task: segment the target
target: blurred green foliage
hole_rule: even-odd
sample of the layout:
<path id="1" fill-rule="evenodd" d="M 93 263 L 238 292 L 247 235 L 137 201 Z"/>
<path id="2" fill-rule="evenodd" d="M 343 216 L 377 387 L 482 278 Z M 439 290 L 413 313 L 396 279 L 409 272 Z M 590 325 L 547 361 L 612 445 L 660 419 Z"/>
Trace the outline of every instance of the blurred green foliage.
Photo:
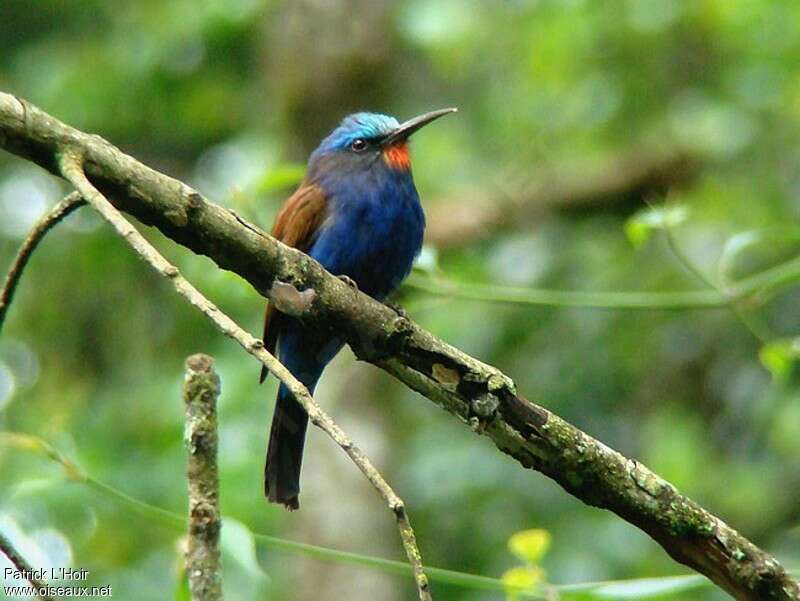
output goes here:
<path id="1" fill-rule="evenodd" d="M 550 166 L 595 164 L 634 148 L 683 148 L 704 157 L 701 171 L 687 186 L 671 191 L 666 210 L 672 248 L 645 205 L 665 201 L 647 194 L 582 209 L 542 210 L 533 218 L 453 248 L 425 251 L 427 266 L 457 282 L 588 291 L 668 291 L 727 286 L 798 256 L 800 244 L 800 4 L 792 0 L 611 0 L 542 0 L 410 2 L 222 0 L 118 3 L 4 0 L 0 4 L 0 89 L 20 95 L 76 127 L 101 134 L 138 158 L 181 179 L 265 227 L 300 176 L 307 152 L 344 113 L 365 108 L 403 116 L 454 104 L 461 113 L 427 130 L 414 141 L 415 177 L 425 205 L 476 194 L 502 204 L 537 183 Z M 311 431 L 301 513 L 288 514 L 263 502 L 261 471 L 275 383 L 257 387 L 257 365 L 189 308 L 88 211 L 80 211 L 48 237 L 26 273 L 0 340 L 0 428 L 43 436 L 92 475 L 137 499 L 183 514 L 185 493 L 180 392 L 183 358 L 199 350 L 216 356 L 223 383 L 220 411 L 222 503 L 226 515 L 225 584 L 229 598 L 312 599 L 399 599 L 411 596 L 410 579 L 298 557 L 258 543 L 252 531 L 384 557 L 403 557 L 392 523 L 377 497 L 336 448 Z M 800 391 L 797 372 L 800 289 L 789 280 L 780 289 L 732 309 L 637 311 L 510 305 L 438 297 L 409 287 L 398 296 L 414 318 L 439 336 L 514 376 L 520 390 L 610 445 L 641 460 L 791 566 L 800 566 Z M 516 564 L 505 542 L 516 531 L 544 527 L 553 538 L 542 564 L 552 584 L 684 574 L 649 538 L 610 514 L 584 506 L 540 475 L 530 474 L 417 395 L 344 352 L 327 371 L 317 397 L 375 460 L 408 504 L 426 563 L 496 577 Z M 24 534 L 41 560 L 87 568 L 92 583 L 111 584 L 120 599 L 164 598 L 182 589 L 177 531 L 93 489 L 65 479 L 59 467 L 6 447 L 0 450 L 0 518 Z M 0 159 L 0 265 L 8 265 L 28 226 L 67 189 L 24 161 L 4 155 Z M 145 232 L 201 290 L 252 332 L 259 332 L 263 301 L 247 284 L 149 231 Z M 437 601 L 500 599 L 503 594 L 436 583 Z M 724 599 L 707 588 L 668 593 L 670 600 Z"/>

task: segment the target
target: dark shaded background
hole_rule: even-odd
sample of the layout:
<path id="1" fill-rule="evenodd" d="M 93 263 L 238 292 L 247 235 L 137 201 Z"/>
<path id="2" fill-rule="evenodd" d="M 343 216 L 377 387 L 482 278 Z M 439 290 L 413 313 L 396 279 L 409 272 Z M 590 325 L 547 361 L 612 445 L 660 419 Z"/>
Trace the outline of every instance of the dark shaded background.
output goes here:
<path id="1" fill-rule="evenodd" d="M 661 0 L 387 3 L 364 0 L 77 2 L 5 0 L 0 5 L 0 89 L 20 95 L 76 127 L 101 134 L 128 153 L 180 179 L 265 227 L 301 177 L 307 153 L 345 113 L 367 108 L 406 118 L 429 109 L 457 105 L 460 111 L 414 139 L 414 173 L 433 232 L 417 278 L 443 275 L 455 281 L 575 290 L 668 291 L 709 288 L 648 225 L 654 218 L 646 202 L 681 207 L 670 231 L 680 252 L 715 286 L 790 261 L 800 250 L 800 6 L 795 1 Z M 138 499 L 182 513 L 186 502 L 180 392 L 183 358 L 199 350 L 216 356 L 223 382 L 221 444 L 222 503 L 226 524 L 225 586 L 229 599 L 407 599 L 413 595 L 409 580 L 376 571 L 321 562 L 253 545 L 251 531 L 380 556 L 402 558 L 400 544 L 383 504 L 341 452 L 319 432 L 311 431 L 303 477 L 303 510 L 292 515 L 263 502 L 261 472 L 275 384 L 257 386 L 258 365 L 184 304 L 88 210 L 60 225 L 32 260 L 0 340 L 0 427 L 45 437 L 95 477 Z M 521 390 L 608 444 L 641 460 L 791 566 L 800 566 L 800 397 L 797 374 L 800 291 L 794 274 L 778 292 L 730 310 L 641 311 L 507 305 L 442 297 L 405 287 L 398 297 L 414 318 L 437 335 L 514 376 Z M 554 584 L 684 573 L 651 540 L 609 513 L 585 507 L 546 479 L 524 470 L 432 405 L 345 351 L 327 371 L 317 396 L 405 497 L 427 564 L 494 576 L 519 563 L 505 547 L 511 533 L 544 527 L 554 540 L 542 563 Z M 179 580 L 178 531 L 63 477 L 59 467 L 17 449 L 0 448 L 0 529 L 26 533 L 24 548 L 50 562 L 88 568 L 95 584 L 111 583 L 119 599 L 171 598 Z M 0 157 L 0 265 L 7 266 L 27 229 L 67 189 L 31 164 L 4 155 Z M 148 235 L 191 281 L 252 332 L 259 332 L 264 302 L 248 285 L 149 231 Z M 595 185 L 611 175 L 624 180 L 649 160 L 663 167 L 621 193 L 592 195 Z M 434 583 L 436 601 L 495 599 L 503 596 Z M 721 599 L 706 589 L 669 599 Z"/>

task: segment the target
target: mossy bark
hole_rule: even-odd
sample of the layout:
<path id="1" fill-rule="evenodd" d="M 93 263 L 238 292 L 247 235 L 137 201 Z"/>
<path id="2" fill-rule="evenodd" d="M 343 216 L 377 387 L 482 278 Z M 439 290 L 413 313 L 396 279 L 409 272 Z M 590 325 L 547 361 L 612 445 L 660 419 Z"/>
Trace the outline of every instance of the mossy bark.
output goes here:
<path id="1" fill-rule="evenodd" d="M 462 420 L 474 431 L 489 437 L 499 449 L 515 458 L 524 466 L 545 473 L 573 495 L 591 505 L 607 509 L 651 535 L 675 559 L 705 575 L 739 600 L 800 599 L 800 586 L 775 559 L 634 460 L 626 458 L 539 406 L 518 395 L 510 377 L 445 343 L 394 310 L 358 292 L 330 274 L 305 254 L 287 247 L 229 211 L 210 202 L 186 185 L 144 166 L 100 138 L 77 131 L 18 98 L 0 92 L 0 146 L 59 174 L 58 157 L 65 151 L 81 155 L 92 183 L 107 194 L 115 205 L 197 253 L 210 257 L 220 267 L 237 273 L 266 297 L 276 279 L 301 291 L 313 288 L 316 294 L 301 319 L 311 327 L 334 332 L 347 341 L 360 359 L 376 364 Z"/>
<path id="2" fill-rule="evenodd" d="M 197 354 L 186 359 L 186 371 L 183 395 L 186 415 L 185 440 L 188 455 L 187 472 L 189 496 L 189 534 L 186 555 L 186 569 L 193 601 L 221 601 L 223 597 L 220 552 L 221 516 L 219 506 L 219 481 L 217 464 L 218 430 L 216 406 L 220 391 L 220 381 L 214 369 L 214 360 L 207 355 Z"/>

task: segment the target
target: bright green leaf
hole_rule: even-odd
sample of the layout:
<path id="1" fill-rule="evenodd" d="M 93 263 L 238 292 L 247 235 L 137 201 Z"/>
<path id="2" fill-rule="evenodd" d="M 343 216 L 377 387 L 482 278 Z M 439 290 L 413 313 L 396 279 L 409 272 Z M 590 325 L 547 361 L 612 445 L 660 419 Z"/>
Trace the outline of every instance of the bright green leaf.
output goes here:
<path id="1" fill-rule="evenodd" d="M 709 582 L 704 577 L 696 575 L 648 578 L 594 584 L 589 586 L 577 585 L 563 587 L 560 591 L 565 599 L 573 598 L 590 601 L 621 601 L 630 600 L 643 601 L 651 599 L 670 598 L 679 593 L 707 586 Z"/>
<path id="2" fill-rule="evenodd" d="M 508 546 L 511 552 L 518 556 L 521 559 L 531 564 L 538 564 L 541 559 L 549 548 L 551 540 L 551 536 L 546 530 L 540 529 L 530 529 L 518 532 L 511 536 L 508 542 Z"/>
<path id="3" fill-rule="evenodd" d="M 794 362 L 800 359 L 800 337 L 792 339 L 781 339 L 769 342 L 760 349 L 759 354 L 760 361 L 764 366 L 774 377 L 779 379 L 787 377 L 791 371 L 792 366 Z"/>
<path id="4" fill-rule="evenodd" d="M 537 566 L 526 566 L 524 567 L 517 567 L 507 570 L 502 576 L 502 581 L 507 590 L 509 599 L 516 599 L 518 592 L 535 590 L 538 586 L 544 582 L 545 574 L 543 570 Z"/>

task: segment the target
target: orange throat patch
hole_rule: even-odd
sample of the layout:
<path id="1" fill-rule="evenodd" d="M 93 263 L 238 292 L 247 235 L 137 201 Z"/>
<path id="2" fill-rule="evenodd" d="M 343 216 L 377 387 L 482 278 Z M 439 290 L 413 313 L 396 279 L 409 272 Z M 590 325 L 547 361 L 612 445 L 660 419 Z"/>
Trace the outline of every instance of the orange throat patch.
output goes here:
<path id="1" fill-rule="evenodd" d="M 408 145 L 406 141 L 386 148 L 383 152 L 383 157 L 387 164 L 394 169 L 399 170 L 409 170 L 411 163 Z"/>

